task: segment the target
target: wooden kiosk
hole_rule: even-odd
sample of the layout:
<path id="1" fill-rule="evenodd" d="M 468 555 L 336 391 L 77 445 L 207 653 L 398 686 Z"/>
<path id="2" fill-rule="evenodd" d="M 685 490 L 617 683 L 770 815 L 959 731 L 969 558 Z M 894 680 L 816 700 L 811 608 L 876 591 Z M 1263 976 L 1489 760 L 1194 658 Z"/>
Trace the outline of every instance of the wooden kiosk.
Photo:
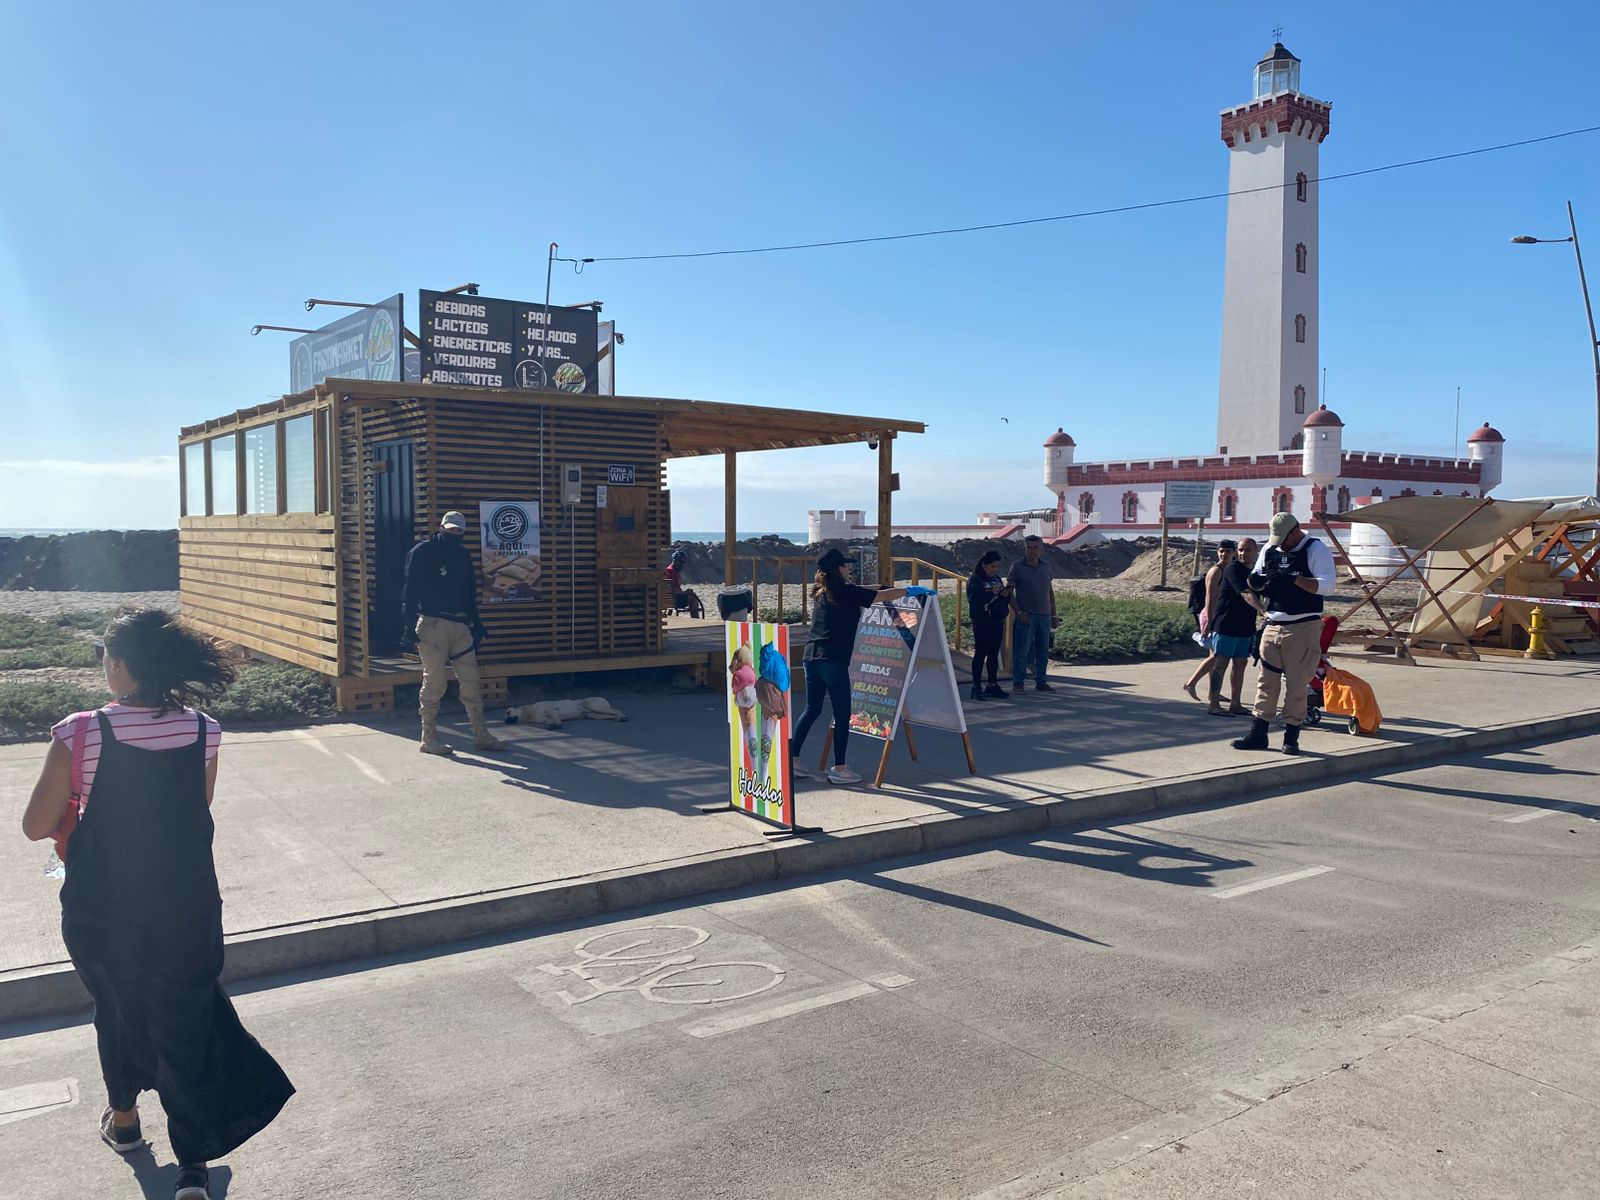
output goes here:
<path id="1" fill-rule="evenodd" d="M 392 708 L 394 685 L 420 681 L 420 664 L 399 652 L 403 560 L 413 543 L 435 531 L 443 513 L 455 508 L 468 516 L 467 544 L 478 556 L 480 504 L 499 501 L 537 502 L 539 513 L 539 598 L 480 606 L 490 635 L 479 655 L 489 702 L 505 695 L 505 680 L 513 676 L 670 666 L 704 672 L 720 655 L 720 638 L 689 638 L 675 645 L 664 618 L 664 556 L 671 539 L 670 495 L 663 484 L 667 459 L 718 454 L 726 460 L 727 582 L 733 583 L 738 453 L 867 441 L 877 447 L 880 565 L 891 564 L 892 445 L 897 434 L 923 432 L 921 422 L 683 400 L 332 379 L 310 390 L 181 430 L 180 596 L 185 615 L 200 627 L 256 652 L 312 669 L 334 680 L 342 712 Z"/>

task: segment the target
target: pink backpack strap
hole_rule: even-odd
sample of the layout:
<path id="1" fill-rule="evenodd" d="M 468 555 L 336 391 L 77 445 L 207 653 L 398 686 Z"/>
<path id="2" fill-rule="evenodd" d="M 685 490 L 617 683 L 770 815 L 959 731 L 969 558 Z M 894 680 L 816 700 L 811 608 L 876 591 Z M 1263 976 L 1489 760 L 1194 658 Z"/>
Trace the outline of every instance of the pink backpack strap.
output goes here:
<path id="1" fill-rule="evenodd" d="M 85 800 L 83 782 L 83 764 L 89 720 L 92 714 L 79 713 L 74 723 L 71 747 L 71 788 L 69 800 L 81 813 L 85 806 Z"/>

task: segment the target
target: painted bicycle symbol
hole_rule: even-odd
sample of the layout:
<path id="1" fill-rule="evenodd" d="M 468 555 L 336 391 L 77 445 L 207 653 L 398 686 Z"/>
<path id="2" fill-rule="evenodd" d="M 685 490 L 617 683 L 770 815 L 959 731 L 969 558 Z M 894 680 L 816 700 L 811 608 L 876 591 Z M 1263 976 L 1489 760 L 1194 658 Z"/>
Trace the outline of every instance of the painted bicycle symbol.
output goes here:
<path id="1" fill-rule="evenodd" d="M 577 994 L 563 989 L 556 994 L 568 1005 L 579 1005 L 606 995 L 631 991 L 660 1004 L 710 1004 L 745 999 L 774 988 L 785 979 L 786 970 L 769 963 L 753 961 L 697 962 L 697 955 L 689 953 L 710 939 L 710 932 L 690 926 L 664 925 L 613 931 L 586 939 L 572 949 L 579 961 L 572 964 L 544 963 L 538 969 L 552 976 L 572 975 L 590 986 L 589 992 Z"/>

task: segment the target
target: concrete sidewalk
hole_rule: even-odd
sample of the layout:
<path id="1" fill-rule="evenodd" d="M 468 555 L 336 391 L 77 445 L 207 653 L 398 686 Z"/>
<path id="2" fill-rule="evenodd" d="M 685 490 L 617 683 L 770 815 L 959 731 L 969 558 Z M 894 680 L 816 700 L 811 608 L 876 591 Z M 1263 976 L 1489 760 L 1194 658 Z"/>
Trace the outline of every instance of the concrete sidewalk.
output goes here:
<path id="1" fill-rule="evenodd" d="M 632 717 L 628 724 L 577 722 L 557 732 L 503 726 L 515 749 L 498 757 L 463 753 L 448 761 L 416 753 L 414 716 L 285 731 L 226 734 L 216 806 L 218 866 L 234 977 L 431 943 L 1102 816 L 1259 793 L 1527 740 L 1600 729 L 1600 666 L 1510 661 L 1413 665 L 1341 660 L 1370 680 L 1388 717 L 1378 737 L 1354 738 L 1337 719 L 1305 733 L 1303 759 L 1231 750 L 1245 722 L 1209 716 L 1178 690 L 1190 662 L 1058 670 L 1059 692 L 967 705 L 979 775 L 968 776 L 958 737 L 919 730 L 920 762 L 897 745 L 883 791 L 801 781 L 798 819 L 826 830 L 825 838 L 773 840 L 760 823 L 735 812 L 702 813 L 727 797 L 724 699 L 720 691 L 607 696 Z M 58 937 L 57 883 L 42 873 L 48 849 L 13 836 L 0 839 L 0 1019 L 82 1003 Z M 45 749 L 37 744 L 0 748 L 0 793 L 14 818 L 20 814 Z M 856 737 L 850 759 L 866 774 L 882 743 Z M 815 735 L 807 755 L 814 764 L 822 743 Z"/>

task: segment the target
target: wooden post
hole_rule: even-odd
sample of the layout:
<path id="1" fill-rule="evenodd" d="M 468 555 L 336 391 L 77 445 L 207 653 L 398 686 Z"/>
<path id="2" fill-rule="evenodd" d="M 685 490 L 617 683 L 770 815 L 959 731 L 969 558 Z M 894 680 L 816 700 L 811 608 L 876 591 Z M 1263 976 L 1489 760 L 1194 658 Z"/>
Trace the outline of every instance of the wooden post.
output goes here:
<path id="1" fill-rule="evenodd" d="M 1204 517 L 1198 519 L 1196 540 L 1191 573 L 1191 577 L 1200 573 L 1201 558 L 1203 543 Z"/>
<path id="2" fill-rule="evenodd" d="M 735 452 L 727 451 L 725 458 L 725 585 L 732 587 L 736 582 L 735 573 L 736 569 L 735 554 L 737 511 L 737 461 Z"/>
<path id="3" fill-rule="evenodd" d="M 878 493 L 878 518 L 877 534 L 880 587 L 892 587 L 894 580 L 892 553 L 892 454 L 893 434 L 885 429 L 878 436 L 879 466 Z"/>
<path id="4" fill-rule="evenodd" d="M 1161 523 L 1160 548 L 1160 571 L 1158 587 L 1164 590 L 1167 586 L 1168 566 L 1167 560 L 1168 548 L 1168 520 L 1163 507 Z"/>

